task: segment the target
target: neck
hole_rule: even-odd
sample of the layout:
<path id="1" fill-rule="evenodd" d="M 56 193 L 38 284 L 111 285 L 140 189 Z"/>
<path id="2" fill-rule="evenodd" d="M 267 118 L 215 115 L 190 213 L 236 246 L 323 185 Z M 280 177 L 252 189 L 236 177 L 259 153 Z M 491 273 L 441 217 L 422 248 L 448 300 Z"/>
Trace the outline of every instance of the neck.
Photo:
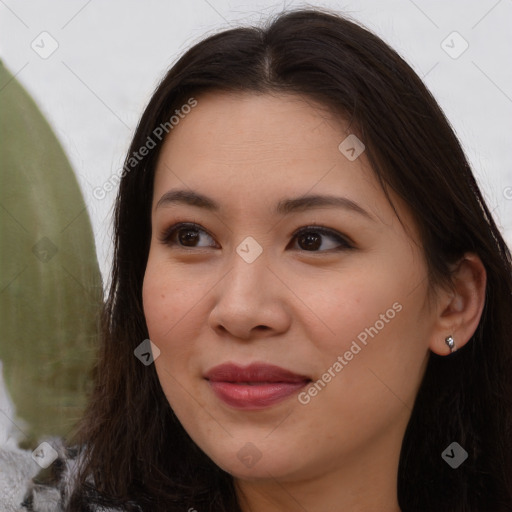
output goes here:
<path id="1" fill-rule="evenodd" d="M 353 512 L 401 512 L 398 502 L 397 489 L 397 476 L 400 450 L 402 438 L 397 436 L 394 442 L 379 447 L 369 446 L 343 459 L 343 463 L 340 469 L 339 459 L 333 467 L 326 467 L 320 463 L 311 470 L 309 478 L 304 474 L 299 476 L 282 478 L 272 476 L 269 471 L 269 477 L 255 480 L 246 480 L 234 479 L 242 512 L 288 512 L 292 510 L 299 512 L 313 511 L 318 512 L 328 512 L 346 510 Z"/>

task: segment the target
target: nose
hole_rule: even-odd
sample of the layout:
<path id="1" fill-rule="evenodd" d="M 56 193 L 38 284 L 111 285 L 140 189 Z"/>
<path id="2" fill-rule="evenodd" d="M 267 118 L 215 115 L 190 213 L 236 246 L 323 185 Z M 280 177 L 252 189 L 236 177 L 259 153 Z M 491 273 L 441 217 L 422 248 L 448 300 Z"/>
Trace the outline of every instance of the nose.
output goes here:
<path id="1" fill-rule="evenodd" d="M 246 340 L 274 336 L 288 329 L 290 322 L 290 311 L 287 305 L 287 301 L 292 294 L 269 263 L 263 252 L 256 260 L 249 263 L 235 252 L 230 260 L 230 269 L 214 289 L 214 305 L 209 316 L 209 326 L 220 335 L 228 333 L 234 338 Z"/>

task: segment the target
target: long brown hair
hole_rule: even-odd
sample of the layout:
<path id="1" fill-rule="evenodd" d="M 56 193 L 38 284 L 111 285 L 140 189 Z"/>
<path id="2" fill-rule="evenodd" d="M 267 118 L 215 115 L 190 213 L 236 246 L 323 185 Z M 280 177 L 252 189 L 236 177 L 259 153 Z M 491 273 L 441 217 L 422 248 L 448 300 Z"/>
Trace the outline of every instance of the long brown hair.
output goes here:
<path id="1" fill-rule="evenodd" d="M 478 187 L 463 150 L 440 107 L 412 68 L 379 38 L 355 22 L 325 10 L 309 9 L 281 13 L 265 27 L 235 28 L 213 35 L 189 49 L 163 78 L 142 115 L 130 147 L 115 207 L 115 248 L 110 290 L 104 309 L 99 357 L 94 373 L 95 387 L 88 410 L 71 442 L 82 447 L 85 464 L 69 510 L 80 510 L 94 498 L 86 476 L 92 477 L 104 504 L 120 504 L 127 510 L 184 511 L 190 507 L 202 511 L 240 511 L 231 476 L 216 466 L 192 441 L 175 416 L 162 391 L 154 366 L 144 366 L 134 355 L 134 350 L 148 335 L 142 304 L 142 286 L 151 238 L 151 207 L 155 167 L 162 145 L 160 141 L 135 166 L 130 159 L 171 115 L 192 97 L 199 99 L 205 91 L 233 91 L 293 93 L 318 101 L 347 120 L 365 143 L 368 158 L 385 192 L 391 189 L 408 204 L 419 227 L 432 284 L 450 281 L 449 264 L 471 250 L 479 255 L 487 272 L 486 302 L 479 326 L 468 344 L 448 358 L 431 354 L 402 444 L 398 475 L 398 498 L 402 512 L 435 511 L 503 511 L 512 509 L 512 275 L 511 256 Z M 470 457 L 455 471 L 440 456 L 452 441 L 460 442 Z"/>

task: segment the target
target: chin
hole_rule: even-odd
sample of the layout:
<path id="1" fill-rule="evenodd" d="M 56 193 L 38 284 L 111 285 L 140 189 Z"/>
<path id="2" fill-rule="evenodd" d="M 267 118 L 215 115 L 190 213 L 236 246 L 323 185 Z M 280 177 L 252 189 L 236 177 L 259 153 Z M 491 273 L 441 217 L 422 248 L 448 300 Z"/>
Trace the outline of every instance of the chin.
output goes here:
<path id="1" fill-rule="evenodd" d="M 211 457 L 215 464 L 235 478 L 245 480 L 263 480 L 286 479 L 298 474 L 301 470 L 300 464 L 303 460 L 299 461 L 294 458 L 292 453 L 286 455 L 286 453 L 276 454 L 274 450 L 270 449 L 260 450 L 253 444 L 249 442 L 237 450 L 232 451 L 226 450 Z M 227 453 L 233 454 L 228 458 Z"/>

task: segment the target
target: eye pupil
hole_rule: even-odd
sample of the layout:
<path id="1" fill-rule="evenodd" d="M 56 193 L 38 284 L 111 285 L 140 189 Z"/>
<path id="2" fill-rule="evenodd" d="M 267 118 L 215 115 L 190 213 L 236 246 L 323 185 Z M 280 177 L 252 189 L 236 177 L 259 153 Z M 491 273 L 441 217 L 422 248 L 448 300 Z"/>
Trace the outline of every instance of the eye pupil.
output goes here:
<path id="1" fill-rule="evenodd" d="M 331 253 L 348 249 L 353 246 L 341 236 L 337 235 L 333 230 L 319 228 L 313 229 L 315 227 L 311 226 L 307 228 L 295 233 L 293 237 L 295 249 L 298 247 L 303 251 L 312 252 Z M 165 230 L 160 237 L 161 242 L 170 247 L 174 247 L 179 246 L 183 248 L 189 248 L 194 249 L 202 247 L 197 245 L 201 238 L 202 234 L 206 235 L 212 240 L 212 236 L 194 223 L 178 223 Z M 337 243 L 338 247 L 321 251 L 324 237 L 329 238 Z M 209 247 L 220 248 L 212 243 Z"/>
<path id="2" fill-rule="evenodd" d="M 186 245 L 191 242 L 192 244 L 198 240 L 199 236 L 199 235 L 196 230 L 190 229 L 184 229 L 179 231 L 179 238 L 180 242 L 184 245 Z M 182 234 L 185 233 L 185 235 Z"/>
<path id="3" fill-rule="evenodd" d="M 306 245 L 304 246 L 308 249 L 318 249 L 321 245 L 321 238 L 318 234 L 314 233 L 309 233 L 302 235 L 300 238 L 301 241 L 306 241 L 305 244 L 299 244 L 302 246 Z"/>

